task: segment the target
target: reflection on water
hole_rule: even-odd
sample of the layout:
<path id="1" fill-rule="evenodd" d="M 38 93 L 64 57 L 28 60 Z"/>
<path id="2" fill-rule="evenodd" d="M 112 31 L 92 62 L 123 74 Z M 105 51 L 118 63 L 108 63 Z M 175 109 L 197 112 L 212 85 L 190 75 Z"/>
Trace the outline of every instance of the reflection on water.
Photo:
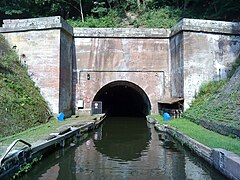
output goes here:
<path id="1" fill-rule="evenodd" d="M 151 138 L 151 130 L 147 126 L 145 119 L 141 119 L 136 122 L 136 118 L 131 117 L 131 118 L 124 119 L 121 117 L 117 118 L 109 118 L 104 124 L 101 131 L 101 137 L 93 140 L 96 150 L 114 160 L 127 161 L 135 160 L 140 157 L 142 152 L 147 149 Z"/>
<path id="2" fill-rule="evenodd" d="M 120 118 L 108 118 L 103 124 L 103 126 L 76 145 L 72 144 L 68 147 L 49 156 L 32 169 L 30 173 L 23 177 L 23 179 L 95 179 L 175 179 L 179 180 L 183 179 L 226 179 L 200 159 L 194 156 L 189 152 L 185 150 L 178 144 L 172 143 L 171 138 L 164 134 L 160 135 L 157 134 L 152 126 L 146 123 L 145 118 L 130 118 L 122 117 Z"/>

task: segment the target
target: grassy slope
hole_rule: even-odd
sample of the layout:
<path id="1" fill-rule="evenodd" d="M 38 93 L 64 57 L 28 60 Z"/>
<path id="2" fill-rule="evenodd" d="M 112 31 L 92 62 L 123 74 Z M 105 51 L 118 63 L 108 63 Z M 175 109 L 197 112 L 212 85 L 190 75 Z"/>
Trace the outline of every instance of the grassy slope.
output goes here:
<path id="1" fill-rule="evenodd" d="M 202 86 L 201 90 L 197 97 L 190 107 L 184 114 L 186 116 L 198 122 L 202 120 L 206 120 L 210 122 L 214 122 L 222 125 L 237 129 L 240 129 L 240 80 L 239 82 L 240 76 L 240 66 L 235 72 L 235 74 L 229 80 L 216 82 L 211 82 L 207 84 Z M 239 66 L 240 62 L 240 59 L 238 59 L 235 65 Z"/>
<path id="2" fill-rule="evenodd" d="M 206 120 L 211 123 L 211 122 L 232 128 L 240 130 L 240 70 L 240 59 L 237 59 L 235 64 L 233 66 L 232 71 L 230 74 L 230 79 L 223 81 L 214 81 L 203 85 L 198 95 L 195 100 L 192 104 L 190 108 L 183 114 L 191 119 L 174 119 L 168 122 L 168 124 L 176 128 L 183 133 L 200 142 L 212 148 L 222 148 L 233 152 L 240 155 L 240 143 L 239 138 L 233 138 L 229 136 L 225 136 L 202 127 L 202 126 L 196 124 L 203 120 Z M 160 124 L 164 123 L 163 122 L 163 118 L 159 115 L 150 117 L 158 119 Z"/>
<path id="3" fill-rule="evenodd" d="M 176 128 L 184 134 L 185 134 L 201 143 L 206 145 L 211 148 L 222 148 L 240 155 L 240 142 L 238 138 L 232 138 L 228 136 L 221 135 L 217 133 L 204 128 L 203 127 L 192 122 L 188 119 L 173 119 L 168 122 L 167 123 L 171 126 Z M 154 118 L 158 119 L 160 124 L 166 123 L 166 122 L 163 122 L 163 118 L 160 116 L 151 116 Z"/>
<path id="4" fill-rule="evenodd" d="M 2 58 L 0 55 L 0 137 L 13 134 L 24 130 L 29 128 L 40 124 L 46 122 L 48 112 L 48 108 L 46 103 L 40 94 L 39 90 L 35 87 L 34 83 L 30 78 L 27 73 L 26 68 L 22 66 L 16 54 L 12 50 L 5 48 L 6 53 Z M 0 34 L 0 47 L 5 47 L 3 38 Z"/>

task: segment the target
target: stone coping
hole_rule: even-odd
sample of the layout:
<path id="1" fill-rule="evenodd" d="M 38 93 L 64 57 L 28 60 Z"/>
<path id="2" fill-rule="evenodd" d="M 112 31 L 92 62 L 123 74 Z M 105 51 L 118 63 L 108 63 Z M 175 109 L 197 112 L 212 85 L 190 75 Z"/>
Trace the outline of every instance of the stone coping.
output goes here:
<path id="1" fill-rule="evenodd" d="M 108 37 L 117 38 L 168 38 L 170 34 L 170 30 L 169 29 L 151 28 L 74 28 L 74 37 L 95 37 L 104 38 Z"/>
<path id="2" fill-rule="evenodd" d="M 204 145 L 184 134 L 177 130 L 177 129 L 167 125 L 162 125 L 156 124 L 155 127 L 157 130 L 168 133 L 169 134 L 186 146 L 192 150 L 193 152 L 213 166 L 220 172 L 230 179 L 239 180 L 240 178 L 240 157 L 236 154 L 227 150 L 219 148 L 208 148 L 210 147 Z"/>
<path id="3" fill-rule="evenodd" d="M 202 32 L 215 33 L 222 34 L 226 34 L 239 35 L 240 33 L 240 22 L 233 22 L 221 21 L 209 20 L 195 19 L 183 18 L 180 22 L 175 25 L 171 30 L 171 32 L 170 36 L 173 36 L 178 33 L 182 31 Z"/>
<path id="4" fill-rule="evenodd" d="M 197 32 L 214 33 L 219 34 L 223 34 L 240 35 L 240 22 L 215 21 L 211 20 L 192 19 L 184 18 L 172 28 L 171 29 L 149 28 L 74 28 L 74 37 L 100 37 L 98 38 L 105 37 L 118 37 L 129 38 L 133 37 L 142 38 L 169 38 L 183 31 Z"/>
<path id="5" fill-rule="evenodd" d="M 64 19 L 59 16 L 54 16 L 50 17 L 33 18 L 25 19 L 11 19 L 3 20 L 3 25 L 0 29 L 0 33 L 28 31 L 34 30 L 55 29 L 62 29 L 69 33 L 75 37 L 83 37 L 116 38 L 169 38 L 183 31 L 197 32 L 214 33 L 219 34 L 240 35 L 240 22 L 234 22 L 220 21 L 210 20 L 194 19 L 184 18 L 171 29 L 151 28 L 74 28 L 69 25 Z"/>
<path id="6" fill-rule="evenodd" d="M 73 29 L 64 19 L 59 16 L 55 16 L 51 17 L 44 17 L 38 18 L 20 19 L 11 19 L 3 20 L 3 24 L 0 30 L 1 33 L 25 31 L 37 30 L 54 29 L 62 29 L 71 34 L 73 34 Z"/>
<path id="7" fill-rule="evenodd" d="M 66 146 L 65 141 L 70 138 L 78 138 L 83 137 L 85 133 L 94 129 L 98 128 L 105 118 L 105 114 L 101 114 L 93 116 L 93 119 L 82 121 L 76 120 L 58 128 L 56 133 L 52 133 L 43 138 L 44 137 L 40 137 L 39 140 L 30 144 L 30 148 L 25 149 L 27 148 L 22 149 L 22 147 L 19 148 L 11 154 L 8 155 L 4 160 L 0 166 L 0 179 L 8 179 L 18 171 L 24 164 L 33 162 L 34 158 L 38 158 L 44 155 L 47 155 L 48 150 L 52 150 L 53 146 L 57 149 L 58 145 L 63 148 Z"/>

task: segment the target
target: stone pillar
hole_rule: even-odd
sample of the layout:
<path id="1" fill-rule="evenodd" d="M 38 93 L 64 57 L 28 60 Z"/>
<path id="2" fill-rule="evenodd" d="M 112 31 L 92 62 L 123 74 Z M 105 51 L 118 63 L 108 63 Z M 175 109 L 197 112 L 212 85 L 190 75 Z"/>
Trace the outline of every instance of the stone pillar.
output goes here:
<path id="1" fill-rule="evenodd" d="M 29 75 L 40 89 L 41 93 L 47 102 L 52 112 L 56 115 L 60 112 L 66 113 L 67 116 L 71 114 L 72 88 L 71 89 L 72 73 L 72 27 L 67 24 L 60 16 L 56 16 L 54 17 L 24 19 L 4 20 L 3 22 L 3 26 L 0 31 L 8 42 L 11 47 L 15 47 L 21 61 L 27 66 Z"/>
<path id="2" fill-rule="evenodd" d="M 172 90 L 173 95 L 181 95 L 183 92 L 184 102 L 184 109 L 187 109 L 191 104 L 198 92 L 202 84 L 214 80 L 220 80 L 226 78 L 228 71 L 240 54 L 240 23 L 236 23 L 221 21 L 217 21 L 193 19 L 184 18 L 183 20 L 178 23 L 175 27 L 171 29 L 170 48 L 171 46 L 171 60 L 173 65 L 171 71 L 173 72 L 171 80 Z"/>

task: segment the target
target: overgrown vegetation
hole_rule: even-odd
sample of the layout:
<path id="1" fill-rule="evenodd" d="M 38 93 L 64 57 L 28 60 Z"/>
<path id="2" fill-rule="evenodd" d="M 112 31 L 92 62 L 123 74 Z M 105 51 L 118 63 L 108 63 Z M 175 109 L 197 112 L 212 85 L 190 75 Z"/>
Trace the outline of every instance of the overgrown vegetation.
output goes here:
<path id="1" fill-rule="evenodd" d="M 28 163 L 26 163 L 20 168 L 18 172 L 15 173 L 11 179 L 18 179 L 22 176 L 21 175 L 26 173 L 30 171 L 34 165 L 40 161 L 41 161 L 42 157 L 41 155 L 40 157 L 36 158 L 33 159 L 32 162 Z"/>
<path id="2" fill-rule="evenodd" d="M 139 10 L 136 12 L 125 12 L 122 10 L 111 10 L 104 16 L 99 17 L 89 16 L 86 17 L 84 22 L 81 21 L 81 19 L 73 18 L 68 20 L 68 23 L 74 27 L 95 27 L 99 28 L 108 27 L 132 27 L 136 28 L 140 27 L 149 28 L 169 28 L 173 26 L 181 19 L 181 15 L 182 11 L 180 9 L 176 9 L 168 6 L 157 9 L 147 9 L 149 10 L 143 9 Z"/>
<path id="3" fill-rule="evenodd" d="M 95 16 L 90 16 L 86 17 L 84 22 L 82 22 L 82 20 L 78 18 L 74 18 L 70 19 L 67 21 L 71 26 L 76 27 L 85 27 L 96 28 L 100 28 L 119 27 L 123 27 L 122 20 L 119 16 L 118 12 L 114 10 L 110 10 L 108 14 L 104 16 L 97 18 L 93 17 Z"/>
<path id="4" fill-rule="evenodd" d="M 154 118 L 159 120 L 159 124 L 167 124 L 178 129 L 181 132 L 186 135 L 211 148 L 222 148 L 240 155 L 240 143 L 239 138 L 234 138 L 227 136 L 222 135 L 204 128 L 203 127 L 192 122 L 188 119 L 180 118 L 182 119 L 171 119 L 171 120 L 167 122 L 163 122 L 163 118 L 160 116 L 154 116 Z"/>
<path id="5" fill-rule="evenodd" d="M 181 9 L 175 8 L 168 6 L 163 7 L 158 9 L 149 9 L 146 11 L 144 10 L 140 12 L 138 18 L 135 19 L 133 25 L 134 23 L 134 27 L 142 27 L 149 28 L 147 27 L 156 28 L 170 28 L 174 26 L 181 18 L 182 13 Z"/>
<path id="6" fill-rule="evenodd" d="M 2 56 L 0 56 L 0 137 L 16 133 L 45 122 L 47 121 L 49 114 L 48 106 L 40 94 L 39 89 L 35 87 L 34 82 L 30 78 L 27 73 L 27 69 L 20 63 L 19 58 L 13 50 L 7 49 L 5 54 Z M 3 47 L 3 40 L 2 35 L 0 39 L 0 43 Z"/>
<path id="7" fill-rule="evenodd" d="M 201 89 L 196 98 L 191 105 L 191 107 L 183 115 L 187 117 L 198 123 L 204 120 L 210 122 L 214 122 L 224 126 L 229 127 L 235 129 L 240 129 L 240 83 L 239 79 L 240 77 L 240 59 L 237 59 L 235 64 L 232 66 L 232 70 L 228 79 L 224 81 L 215 81 L 202 85 Z"/>
<path id="8" fill-rule="evenodd" d="M 240 20 L 238 1 L 230 0 L 168 0 L 170 1 L 162 0 L 57 0 L 59 1 L 51 0 L 34 0 L 36 1 L 24 0 L 19 1 L 11 0 L 2 0 L 0 3 L 0 20 L 10 18 L 26 18 L 33 17 L 52 16 L 59 15 L 68 20 L 73 26 L 82 27 L 149 27 L 168 28 L 174 26 L 176 22 L 185 17 L 189 18 L 208 19 L 219 20 L 236 21 Z"/>

